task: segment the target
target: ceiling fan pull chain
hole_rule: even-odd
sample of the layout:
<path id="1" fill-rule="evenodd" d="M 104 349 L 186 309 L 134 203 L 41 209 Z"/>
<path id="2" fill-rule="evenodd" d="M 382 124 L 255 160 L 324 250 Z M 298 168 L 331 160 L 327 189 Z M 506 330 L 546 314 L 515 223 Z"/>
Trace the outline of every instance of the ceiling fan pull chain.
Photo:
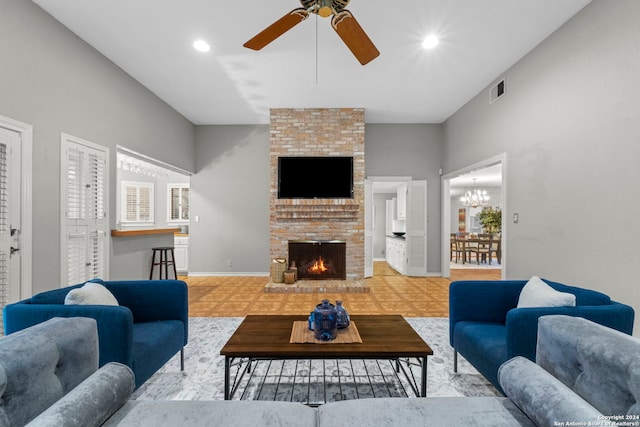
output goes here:
<path id="1" fill-rule="evenodd" d="M 316 26 L 315 30 L 316 34 L 316 43 L 315 49 L 316 47 L 315 58 L 315 69 L 316 85 L 318 85 L 318 43 L 319 45 L 318 38 L 318 15 L 316 15 L 315 20 Z"/>

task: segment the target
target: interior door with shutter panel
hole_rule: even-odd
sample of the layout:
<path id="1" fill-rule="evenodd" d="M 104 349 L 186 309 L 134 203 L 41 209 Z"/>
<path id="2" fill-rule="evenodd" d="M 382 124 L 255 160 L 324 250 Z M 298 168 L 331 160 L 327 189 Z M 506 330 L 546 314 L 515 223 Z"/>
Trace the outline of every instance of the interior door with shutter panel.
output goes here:
<path id="1" fill-rule="evenodd" d="M 65 209 L 63 217 L 62 279 L 61 286 L 76 284 L 97 277 L 107 279 L 108 271 L 107 229 L 108 221 L 107 215 L 108 197 L 108 149 L 67 135 L 63 135 L 63 143 L 64 157 L 62 170 L 66 172 L 63 177 L 63 198 L 62 205 Z"/>
<path id="2" fill-rule="evenodd" d="M 364 276 L 365 278 L 373 276 L 373 236 L 374 218 L 373 187 L 373 183 L 369 180 L 365 180 L 364 210 L 365 214 L 364 227 L 365 225 L 365 254 Z"/>
<path id="3" fill-rule="evenodd" d="M 427 275 L 427 181 L 408 181 L 407 202 L 406 244 L 407 268 L 407 275 L 412 276 L 423 277 Z"/>
<path id="4" fill-rule="evenodd" d="M 17 301 L 20 297 L 21 273 L 20 232 L 21 228 L 20 219 L 20 190 L 21 186 L 20 149 L 20 136 L 17 132 L 0 127 L 0 308 L 8 303 Z"/>

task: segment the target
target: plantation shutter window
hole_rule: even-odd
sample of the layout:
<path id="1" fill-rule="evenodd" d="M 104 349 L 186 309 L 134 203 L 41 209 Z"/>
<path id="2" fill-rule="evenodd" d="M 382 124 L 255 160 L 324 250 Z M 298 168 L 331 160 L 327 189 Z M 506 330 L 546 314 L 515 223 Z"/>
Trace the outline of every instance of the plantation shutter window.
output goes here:
<path id="1" fill-rule="evenodd" d="M 169 203 L 168 210 L 168 216 L 167 220 L 171 222 L 184 222 L 189 220 L 190 201 L 189 184 L 168 184 L 168 199 Z"/>
<path id="2" fill-rule="evenodd" d="M 154 183 L 134 182 L 122 181 L 122 194 L 123 196 L 121 214 L 122 222 L 125 223 L 149 224 L 154 222 Z"/>

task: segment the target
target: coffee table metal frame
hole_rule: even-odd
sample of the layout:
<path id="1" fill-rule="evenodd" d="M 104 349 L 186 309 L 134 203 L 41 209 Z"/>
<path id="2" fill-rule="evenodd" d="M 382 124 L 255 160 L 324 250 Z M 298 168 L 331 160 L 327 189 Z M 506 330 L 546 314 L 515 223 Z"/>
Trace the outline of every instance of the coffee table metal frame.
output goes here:
<path id="1" fill-rule="evenodd" d="M 220 351 L 225 358 L 224 399 L 231 400 L 243 376 L 251 370 L 251 363 L 261 360 L 326 359 L 348 360 L 359 359 L 386 359 L 396 362 L 396 372 L 403 371 L 417 397 L 425 397 L 427 390 L 427 357 L 433 355 L 433 351 L 400 315 L 352 315 L 352 320 L 356 322 L 363 342 L 347 344 L 293 344 L 289 342 L 293 321 L 306 320 L 305 316 L 277 315 L 248 315 Z M 417 364 L 410 359 L 416 359 L 420 370 L 420 388 L 410 366 Z M 231 383 L 232 365 L 237 367 L 235 378 Z"/>

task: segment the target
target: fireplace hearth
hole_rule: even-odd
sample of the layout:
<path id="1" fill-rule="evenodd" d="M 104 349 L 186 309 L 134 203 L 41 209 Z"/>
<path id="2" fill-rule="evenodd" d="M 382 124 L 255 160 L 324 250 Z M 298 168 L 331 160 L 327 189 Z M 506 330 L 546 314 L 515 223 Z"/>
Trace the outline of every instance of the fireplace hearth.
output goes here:
<path id="1" fill-rule="evenodd" d="M 290 268 L 297 268 L 298 279 L 315 280 L 334 280 L 338 279 L 342 280 L 346 280 L 346 242 L 342 241 L 299 240 L 297 241 L 288 241 L 289 261 Z"/>

